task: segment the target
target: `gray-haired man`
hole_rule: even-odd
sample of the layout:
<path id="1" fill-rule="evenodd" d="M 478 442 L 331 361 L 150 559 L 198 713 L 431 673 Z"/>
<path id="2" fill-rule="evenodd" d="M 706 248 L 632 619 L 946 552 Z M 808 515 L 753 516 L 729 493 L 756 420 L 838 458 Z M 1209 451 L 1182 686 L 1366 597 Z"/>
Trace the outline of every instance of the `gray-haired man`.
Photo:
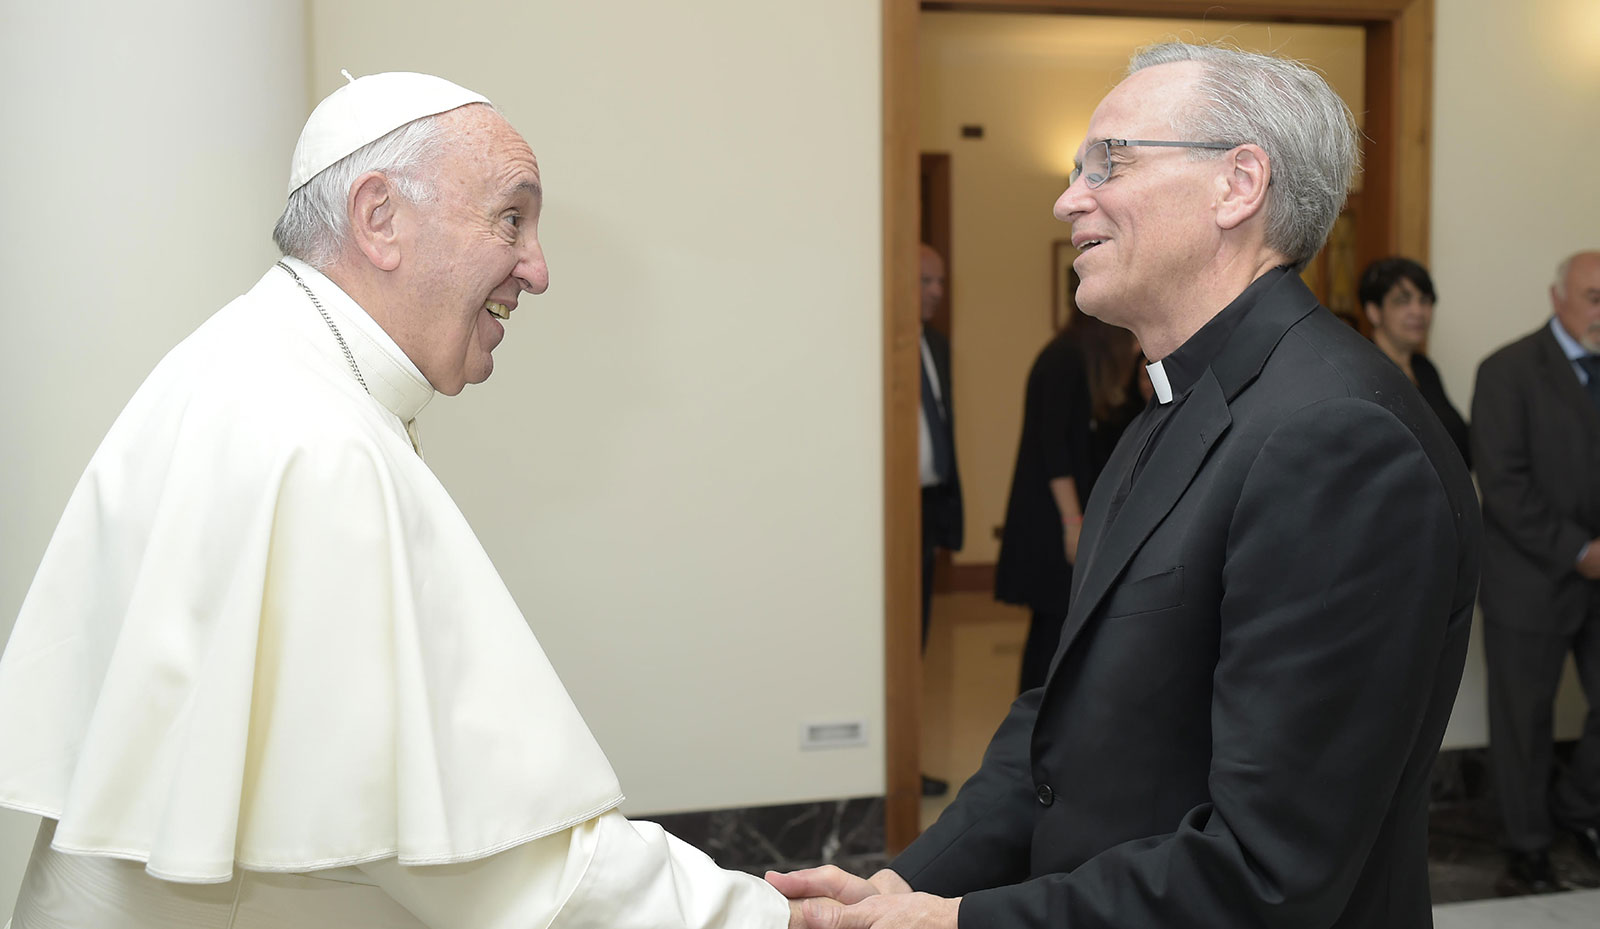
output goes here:
<path id="1" fill-rule="evenodd" d="M 1147 356 L 1157 398 L 1123 435 L 1087 509 L 1070 609 L 1048 682 L 1018 698 L 976 773 L 942 818 L 870 882 L 829 869 L 768 877 L 790 896 L 826 894 L 853 906 L 805 908 L 816 929 L 903 925 L 963 927 L 1393 927 L 1431 924 L 1426 862 L 1428 778 L 1461 675 L 1476 585 L 1480 529 L 1472 487 L 1460 457 L 1420 396 L 1393 364 L 1317 303 L 1295 272 L 1317 252 L 1342 205 L 1356 156 L 1350 113 L 1319 76 L 1294 63 L 1222 49 L 1169 44 L 1144 51 L 1096 111 L 1055 216 L 1072 224 L 1082 310 L 1135 332 Z"/>
<path id="2" fill-rule="evenodd" d="M 1490 754 L 1509 858 L 1508 877 L 1522 889 L 1541 893 L 1562 888 L 1548 855 L 1558 824 L 1574 834 L 1581 852 L 1600 859 L 1600 576 L 1600 306 L 1600 251 L 1584 251 L 1561 261 L 1550 289 L 1552 315 L 1545 325 L 1491 354 L 1479 367 L 1473 401 L 1471 439 L 1479 471 L 1485 526 L 1485 556 L 1482 597 L 1489 694 Z M 1570 762 L 1551 791 L 1553 702 L 1568 653 L 1573 657 L 1590 706 L 1584 731 Z"/>

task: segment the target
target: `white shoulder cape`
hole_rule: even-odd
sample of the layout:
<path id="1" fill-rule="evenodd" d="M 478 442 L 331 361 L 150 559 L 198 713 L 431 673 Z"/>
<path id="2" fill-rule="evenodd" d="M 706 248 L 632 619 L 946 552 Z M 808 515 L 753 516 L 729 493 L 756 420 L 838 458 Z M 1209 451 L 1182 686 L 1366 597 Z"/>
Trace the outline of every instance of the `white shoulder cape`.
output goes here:
<path id="1" fill-rule="evenodd" d="M 618 806 L 622 798 L 616 777 L 465 519 L 408 442 L 403 423 L 358 385 L 328 327 L 285 273 L 276 269 L 197 330 L 159 364 L 116 421 L 74 491 L 27 596 L 0 665 L 0 804 L 59 820 L 54 845 L 60 851 L 138 859 L 157 877 L 184 882 L 224 882 L 234 870 L 308 871 L 391 857 L 412 865 L 472 860 L 569 827 Z M 318 292 L 355 306 L 317 275 Z"/>

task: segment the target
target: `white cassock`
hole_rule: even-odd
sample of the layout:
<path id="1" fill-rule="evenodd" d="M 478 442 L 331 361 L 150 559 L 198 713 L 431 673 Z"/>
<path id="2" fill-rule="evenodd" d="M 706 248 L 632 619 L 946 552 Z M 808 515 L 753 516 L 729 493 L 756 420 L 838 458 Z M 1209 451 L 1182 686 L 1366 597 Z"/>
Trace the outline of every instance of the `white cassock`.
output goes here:
<path id="1" fill-rule="evenodd" d="M 787 903 L 759 878 L 718 869 L 706 856 L 651 825 L 623 818 L 619 782 L 463 516 L 415 450 L 411 421 L 434 394 L 430 385 L 386 334 L 324 275 L 286 258 L 321 301 L 352 357 L 289 274 L 276 267 L 169 353 L 138 390 L 90 462 L 48 547 L 0 664 L 0 805 L 45 816 L 14 915 L 14 929 L 38 927 L 341 927 L 784 927 Z"/>

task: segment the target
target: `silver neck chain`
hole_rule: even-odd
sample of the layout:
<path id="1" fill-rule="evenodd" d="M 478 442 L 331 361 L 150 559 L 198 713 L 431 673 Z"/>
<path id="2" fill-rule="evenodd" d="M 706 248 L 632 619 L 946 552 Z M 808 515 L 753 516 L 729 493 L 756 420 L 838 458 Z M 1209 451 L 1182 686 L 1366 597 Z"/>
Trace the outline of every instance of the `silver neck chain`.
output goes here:
<path id="1" fill-rule="evenodd" d="M 347 344 L 340 332 L 314 293 L 291 267 L 281 260 L 276 262 L 276 266 L 285 270 L 308 297 L 336 339 L 357 381 L 370 396 L 370 392 Z"/>

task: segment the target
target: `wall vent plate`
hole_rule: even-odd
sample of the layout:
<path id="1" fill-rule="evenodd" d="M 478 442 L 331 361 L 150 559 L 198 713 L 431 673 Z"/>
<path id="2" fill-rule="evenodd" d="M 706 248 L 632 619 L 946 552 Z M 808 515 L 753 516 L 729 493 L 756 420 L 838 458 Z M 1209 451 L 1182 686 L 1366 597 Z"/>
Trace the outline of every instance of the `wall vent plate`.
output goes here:
<path id="1" fill-rule="evenodd" d="M 808 750 L 866 746 L 865 722 L 861 720 L 845 720 L 802 724 L 800 746 L 802 750 Z"/>

